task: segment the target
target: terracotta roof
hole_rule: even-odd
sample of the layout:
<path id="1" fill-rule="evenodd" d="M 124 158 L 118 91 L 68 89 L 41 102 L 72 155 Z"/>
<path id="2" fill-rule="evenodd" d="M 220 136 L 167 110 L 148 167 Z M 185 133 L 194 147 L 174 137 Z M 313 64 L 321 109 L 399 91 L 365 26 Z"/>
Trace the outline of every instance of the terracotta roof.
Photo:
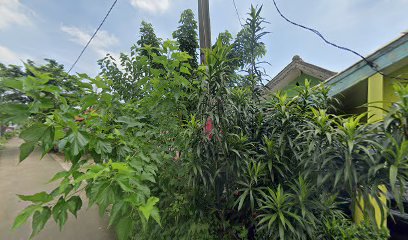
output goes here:
<path id="1" fill-rule="evenodd" d="M 266 88 L 270 90 L 278 90 L 285 87 L 291 82 L 297 78 L 303 73 L 323 81 L 335 75 L 337 73 L 331 71 L 312 64 L 308 63 L 304 61 L 297 55 L 292 58 L 292 62 L 289 64 L 270 81 L 266 84 Z"/>

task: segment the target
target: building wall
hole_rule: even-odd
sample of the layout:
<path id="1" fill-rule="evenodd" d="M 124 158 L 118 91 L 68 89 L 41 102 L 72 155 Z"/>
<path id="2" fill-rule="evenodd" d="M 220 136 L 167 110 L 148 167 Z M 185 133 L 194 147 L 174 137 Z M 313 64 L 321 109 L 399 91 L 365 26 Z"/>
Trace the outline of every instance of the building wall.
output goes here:
<path id="1" fill-rule="evenodd" d="M 287 91 L 289 97 L 290 96 L 295 96 L 296 94 L 296 87 L 299 86 L 304 86 L 305 80 L 307 80 L 309 81 L 311 86 L 314 86 L 322 82 L 321 80 L 306 74 L 303 73 L 285 87 L 281 90 L 283 91 Z"/>
<path id="2" fill-rule="evenodd" d="M 396 94 L 395 93 L 393 85 L 398 82 L 402 82 L 403 81 L 397 79 L 391 78 L 387 76 L 388 77 L 384 77 L 384 84 L 383 89 L 384 93 L 383 94 L 385 103 L 384 104 L 385 109 L 389 108 L 393 102 L 395 102 L 399 100 Z M 389 74 L 387 75 L 396 76 L 394 77 L 408 78 L 408 65 L 407 65 L 402 68 L 396 71 Z M 408 81 L 405 81 L 405 83 L 408 83 Z"/>

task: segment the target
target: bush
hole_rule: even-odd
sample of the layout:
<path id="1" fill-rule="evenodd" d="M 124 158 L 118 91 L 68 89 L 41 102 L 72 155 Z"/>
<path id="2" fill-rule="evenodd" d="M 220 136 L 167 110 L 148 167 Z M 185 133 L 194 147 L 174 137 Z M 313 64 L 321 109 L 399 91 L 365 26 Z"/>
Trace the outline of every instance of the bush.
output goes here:
<path id="1" fill-rule="evenodd" d="M 12 132 L 8 132 L 4 133 L 4 137 L 7 141 L 8 140 L 12 138 L 16 135 L 15 131 L 10 131 Z"/>
<path id="2" fill-rule="evenodd" d="M 167 41 L 157 47 L 133 48 L 130 56 L 122 55 L 123 71 L 107 58 L 101 64 L 106 66 L 102 75 L 95 78 L 82 74 L 70 81 L 78 91 L 68 91 L 64 88 L 53 85 L 48 74 L 36 73 L 27 78 L 16 79 L 22 83 L 6 82 L 32 99 L 30 104 L 8 105 L 7 116 L 28 121 L 33 124 L 26 125 L 19 136 L 26 141 L 21 146 L 20 162 L 24 160 L 39 143 L 43 154 L 52 150 L 56 144 L 72 164 L 71 170 L 57 173 L 52 180 L 61 184 L 50 193 L 43 192 L 28 196 L 19 195 L 21 200 L 33 202 L 15 219 L 14 228 L 21 226 L 32 215 L 33 236 L 37 234 L 52 217 L 61 227 L 66 223 L 69 211 L 75 216 L 82 207 L 80 191 L 85 191 L 90 203 L 98 205 L 101 213 L 110 212 L 109 224 L 115 229 L 120 240 L 137 239 L 190 239 L 201 240 L 224 239 L 385 239 L 388 235 L 387 230 L 377 230 L 374 224 L 355 225 L 345 217 L 339 205 L 344 203 L 353 206 L 358 199 L 368 203 L 379 198 L 383 192 L 377 187 L 383 185 L 400 206 L 408 176 L 408 88 L 398 88 L 402 102 L 397 103 L 383 123 L 367 124 L 364 120 L 366 116 L 338 116 L 334 114 L 335 104 L 328 94 L 329 89 L 323 85 L 312 87 L 307 81 L 304 87 L 298 89 L 296 98 L 283 93 L 278 93 L 262 102 L 255 88 L 262 76 L 252 55 L 247 65 L 247 75 L 238 75 L 231 66 L 230 53 L 234 46 L 224 45 L 220 41 L 206 53 L 206 64 L 192 70 L 188 63 L 191 56 L 178 50 L 175 42 Z M 263 34 L 258 10 L 252 8 L 247 34 L 258 40 Z M 124 97 L 113 85 L 123 79 L 123 75 L 133 79 L 134 94 Z M 372 218 L 374 206 L 367 203 L 363 210 Z M 235 84 L 237 78 L 248 84 Z"/>
<path id="3" fill-rule="evenodd" d="M 347 219 L 343 218 L 335 218 L 326 221 L 322 227 L 321 235 L 319 239 L 334 240 L 384 240 L 389 239 L 390 235 L 388 229 L 384 228 L 379 229 L 375 226 L 369 222 L 364 222 L 360 224 L 356 224 Z"/>

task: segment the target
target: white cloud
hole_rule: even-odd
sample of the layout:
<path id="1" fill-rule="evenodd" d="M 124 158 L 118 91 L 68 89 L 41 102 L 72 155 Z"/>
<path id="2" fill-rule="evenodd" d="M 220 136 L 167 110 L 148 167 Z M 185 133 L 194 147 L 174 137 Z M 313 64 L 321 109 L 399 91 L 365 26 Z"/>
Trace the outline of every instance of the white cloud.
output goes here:
<path id="1" fill-rule="evenodd" d="M 20 25 L 25 26 L 33 24 L 30 20 L 29 16 L 33 12 L 30 10 L 21 3 L 20 0 L 0 0 L 0 30 L 2 30 L 16 25 Z"/>
<path id="2" fill-rule="evenodd" d="M 90 44 L 89 47 L 91 49 L 100 57 L 104 57 L 108 51 L 109 48 L 114 46 L 118 44 L 119 42 L 118 38 L 112 34 L 104 30 L 100 30 Z M 80 45 L 85 46 L 91 37 L 91 32 L 75 27 L 62 25 L 61 30 L 69 35 L 70 35 L 70 40 Z"/>
<path id="3" fill-rule="evenodd" d="M 22 61 L 25 61 L 26 59 L 30 59 L 30 57 L 23 55 L 21 55 L 15 52 L 4 46 L 0 45 L 0 63 L 7 64 L 12 64 L 21 65 Z"/>
<path id="4" fill-rule="evenodd" d="M 130 0 L 131 5 L 136 8 L 139 9 L 147 11 L 151 13 L 155 13 L 159 12 L 163 13 L 164 12 L 169 8 L 170 4 L 170 0 Z"/>

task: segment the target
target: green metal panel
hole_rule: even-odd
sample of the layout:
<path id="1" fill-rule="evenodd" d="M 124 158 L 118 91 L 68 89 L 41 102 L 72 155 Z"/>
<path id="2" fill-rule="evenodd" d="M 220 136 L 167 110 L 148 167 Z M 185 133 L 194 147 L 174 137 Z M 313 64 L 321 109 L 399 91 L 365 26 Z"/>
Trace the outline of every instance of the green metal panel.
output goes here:
<path id="1" fill-rule="evenodd" d="M 341 73 L 328 80 L 326 83 L 327 84 L 331 85 L 331 90 L 329 94 L 332 96 L 336 95 L 373 75 L 377 72 L 364 61 L 362 59 L 361 61 L 347 69 Z M 379 70 L 383 70 L 390 66 L 403 60 L 408 59 L 408 34 L 407 34 L 393 42 L 379 50 L 367 58 L 367 59 L 375 64 Z"/>

